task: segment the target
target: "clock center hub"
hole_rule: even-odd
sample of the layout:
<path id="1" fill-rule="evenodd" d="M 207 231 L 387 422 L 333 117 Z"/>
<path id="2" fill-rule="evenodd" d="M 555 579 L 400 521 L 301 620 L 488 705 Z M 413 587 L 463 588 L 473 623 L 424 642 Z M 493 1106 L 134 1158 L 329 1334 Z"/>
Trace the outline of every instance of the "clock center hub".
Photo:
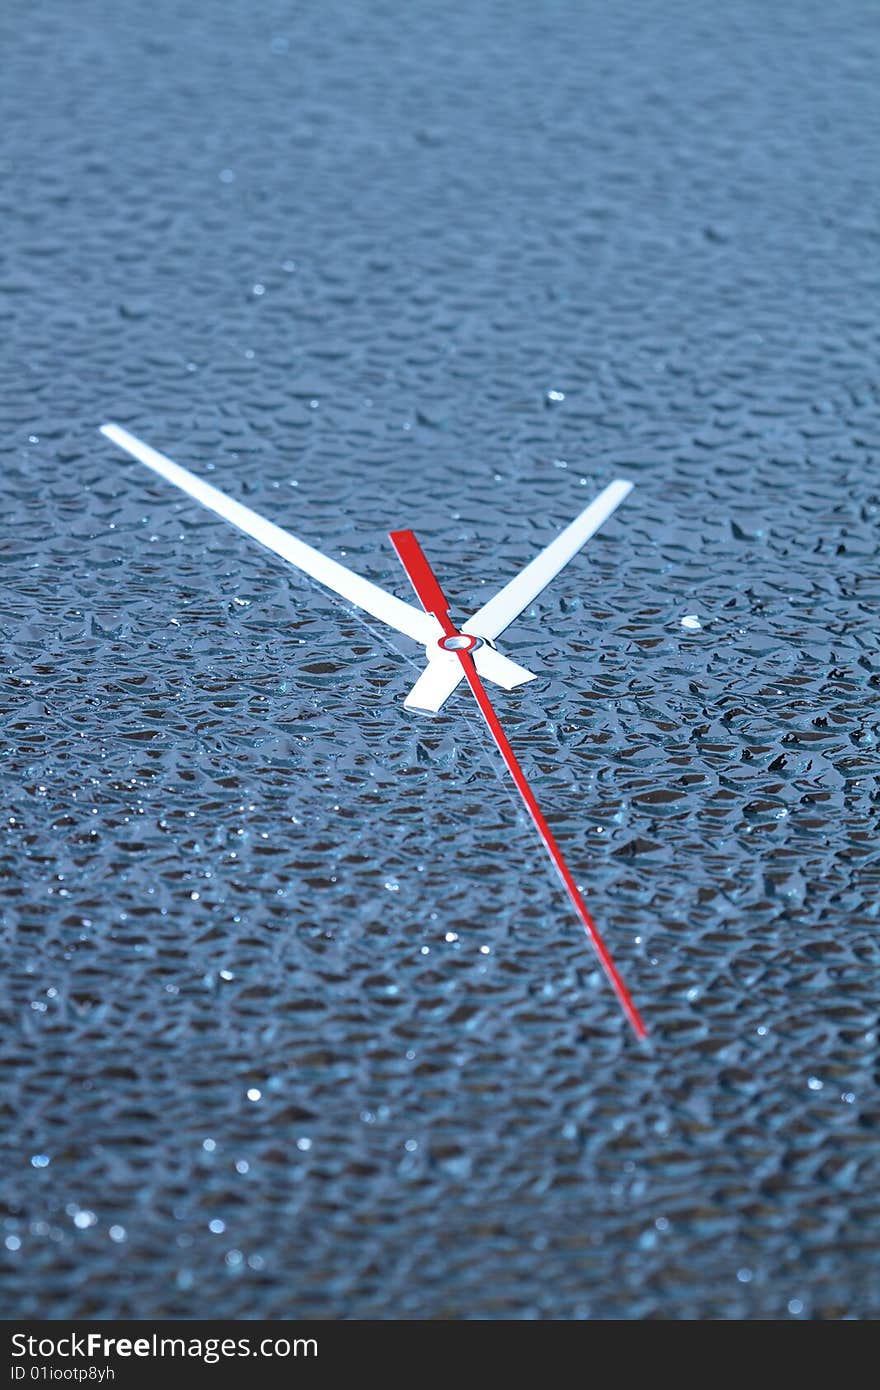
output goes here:
<path id="1" fill-rule="evenodd" d="M 438 645 L 442 649 L 449 652 L 465 652 L 472 653 L 482 645 L 481 639 L 470 634 L 459 632 L 440 638 Z"/>

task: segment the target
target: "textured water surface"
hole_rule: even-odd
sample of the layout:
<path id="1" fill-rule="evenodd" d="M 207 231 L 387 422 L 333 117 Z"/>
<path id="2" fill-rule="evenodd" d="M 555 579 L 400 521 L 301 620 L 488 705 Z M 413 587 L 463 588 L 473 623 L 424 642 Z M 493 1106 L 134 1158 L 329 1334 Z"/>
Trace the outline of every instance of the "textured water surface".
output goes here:
<path id="1" fill-rule="evenodd" d="M 876 1317 L 880 1309 L 877 1040 L 880 398 L 877 12 L 864 4 L 498 3 L 225 3 L 39 0 L 3 14 L 0 450 L 5 541 L 3 745 L 0 1312 L 8 1316 L 631 1318 Z M 435 722 L 402 711 L 419 651 L 349 610 L 123 456 L 95 432 L 109 418 L 403 597 L 410 594 L 385 533 L 415 528 L 461 614 L 474 609 L 616 475 L 637 483 L 627 503 L 501 644 L 541 678 L 498 700 L 500 713 L 653 1035 L 649 1049 L 636 1046 L 462 690 Z"/>

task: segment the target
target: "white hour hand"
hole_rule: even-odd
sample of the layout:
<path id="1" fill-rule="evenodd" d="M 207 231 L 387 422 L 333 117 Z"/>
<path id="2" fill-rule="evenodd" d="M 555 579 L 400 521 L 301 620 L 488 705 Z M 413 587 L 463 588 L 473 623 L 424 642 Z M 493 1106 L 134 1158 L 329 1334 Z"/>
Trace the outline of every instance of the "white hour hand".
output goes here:
<path id="1" fill-rule="evenodd" d="M 534 600 L 609 517 L 631 491 L 634 484 L 623 480 L 615 480 L 606 487 L 593 502 L 516 576 L 463 625 L 463 631 L 492 640 L 498 637 Z"/>
<path id="2" fill-rule="evenodd" d="M 512 580 L 471 618 L 462 625 L 461 631 L 493 641 L 542 591 L 621 503 L 632 489 L 632 483 L 615 479 L 595 500 Z M 438 713 L 463 679 L 461 664 L 454 658 L 451 662 L 439 657 L 431 660 L 405 700 L 405 707 L 420 713 Z M 481 674 L 497 680 L 488 669 L 481 668 L 479 659 L 497 655 L 489 646 L 477 650 L 475 661 Z"/>

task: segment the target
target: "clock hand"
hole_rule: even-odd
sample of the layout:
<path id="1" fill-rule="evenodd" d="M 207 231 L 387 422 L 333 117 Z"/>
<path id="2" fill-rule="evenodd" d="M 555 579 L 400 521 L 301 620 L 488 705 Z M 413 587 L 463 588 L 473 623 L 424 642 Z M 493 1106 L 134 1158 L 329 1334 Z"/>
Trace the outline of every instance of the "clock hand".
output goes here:
<path id="1" fill-rule="evenodd" d="M 615 480 L 541 552 L 464 625 L 464 630 L 493 641 L 524 611 L 608 518 L 631 491 L 633 484 L 623 480 Z"/>
<path id="2" fill-rule="evenodd" d="M 462 631 L 491 641 L 501 634 L 534 600 L 598 529 L 632 490 L 632 484 L 623 480 L 615 480 L 607 486 L 589 506 L 501 590 L 462 625 Z M 464 677 L 460 664 L 435 660 L 421 674 L 405 701 L 405 707 L 424 713 L 437 713 Z"/>
<path id="3" fill-rule="evenodd" d="M 166 457 L 117 425 L 105 423 L 100 430 L 106 437 L 199 502 L 266 547 L 337 593 L 397 630 L 425 645 L 437 639 L 436 627 L 426 615 L 308 545 Z"/>
<path id="4" fill-rule="evenodd" d="M 412 712 L 422 714 L 437 714 L 465 677 L 460 663 L 454 654 L 434 656 L 421 673 L 404 700 L 404 707 Z M 487 648 L 480 648 L 478 654 L 482 653 Z"/>
<path id="5" fill-rule="evenodd" d="M 312 547 L 201 479 L 115 424 L 100 426 L 104 436 L 206 507 L 270 550 L 353 604 L 424 646 L 429 656 L 442 633 L 435 621 L 415 606 L 398 598 Z M 535 677 L 524 668 L 486 645 L 479 653 L 482 674 L 508 690 Z"/>
<path id="6" fill-rule="evenodd" d="M 436 618 L 445 633 L 441 643 L 445 649 L 455 654 L 487 725 L 559 876 L 581 920 L 590 941 L 616 994 L 625 1015 L 640 1040 L 646 1038 L 647 1030 L 586 905 L 503 729 L 475 666 L 472 655 L 478 640 L 474 635 L 456 628 L 449 616 L 449 604 L 417 539 L 411 531 L 403 530 L 390 533 L 390 539 L 426 612 Z"/>

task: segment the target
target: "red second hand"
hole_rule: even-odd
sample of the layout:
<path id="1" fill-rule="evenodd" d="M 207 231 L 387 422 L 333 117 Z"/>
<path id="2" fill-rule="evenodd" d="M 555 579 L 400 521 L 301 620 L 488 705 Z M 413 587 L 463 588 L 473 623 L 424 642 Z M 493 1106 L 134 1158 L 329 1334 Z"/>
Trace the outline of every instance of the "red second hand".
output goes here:
<path id="1" fill-rule="evenodd" d="M 471 654 L 477 644 L 475 639 L 457 631 L 449 616 L 449 604 L 413 531 L 404 530 L 390 533 L 390 539 L 425 610 L 437 618 L 449 643 L 446 648 L 457 656 L 478 706 L 558 874 L 580 918 L 625 1014 L 638 1038 L 643 1041 L 647 1036 L 647 1029 L 620 975 L 576 884 L 503 729 L 475 666 Z"/>

